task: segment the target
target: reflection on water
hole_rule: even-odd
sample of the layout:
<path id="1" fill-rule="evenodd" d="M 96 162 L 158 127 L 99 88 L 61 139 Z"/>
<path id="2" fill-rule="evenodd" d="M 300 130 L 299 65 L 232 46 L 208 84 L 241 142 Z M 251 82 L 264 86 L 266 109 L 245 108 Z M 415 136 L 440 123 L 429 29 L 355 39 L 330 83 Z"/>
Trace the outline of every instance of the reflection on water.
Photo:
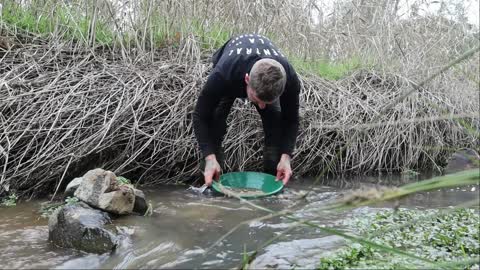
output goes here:
<path id="1" fill-rule="evenodd" d="M 93 268 L 212 268 L 225 268 L 238 266 L 241 262 L 244 250 L 254 250 L 266 241 L 292 227 L 293 223 L 286 218 L 256 219 L 266 214 L 260 210 L 231 198 L 199 196 L 191 193 L 181 186 L 145 190 L 154 207 L 154 216 L 148 217 L 128 216 L 116 220 L 116 224 L 125 236 L 118 250 L 113 254 L 94 255 L 72 250 L 56 248 L 48 244 L 48 221 L 39 216 L 40 201 L 23 203 L 11 208 L 0 208 L 2 219 L 0 226 L 0 260 L 4 268 L 59 268 L 64 269 Z M 281 210 L 294 204 L 298 204 L 293 216 L 303 219 L 315 218 L 314 223 L 338 227 L 343 219 L 377 210 L 381 207 L 393 207 L 392 203 L 370 208 L 366 207 L 347 212 L 325 212 L 319 217 L 315 210 L 324 203 L 337 197 L 341 191 L 358 187 L 358 183 L 376 184 L 378 179 L 386 183 L 385 177 L 348 180 L 340 178 L 329 180 L 329 186 L 321 185 L 311 186 L 312 180 L 299 180 L 291 183 L 284 193 L 277 196 L 254 201 L 260 205 L 275 210 Z M 325 234 L 314 228 L 306 227 L 295 227 L 259 253 L 258 259 L 259 267 L 269 266 L 284 267 L 290 265 L 292 258 L 303 258 L 304 265 L 310 265 L 318 259 L 314 256 L 336 248 L 343 244 L 343 240 Z M 400 201 L 400 207 L 425 208 L 434 208 L 455 205 L 478 198 L 478 187 L 463 187 L 416 194 Z M 243 224 L 231 234 L 210 250 L 211 246 L 238 224 Z M 308 190 L 312 190 L 305 200 L 299 202 L 297 198 Z M 397 184 L 406 182 L 405 178 L 398 177 L 387 181 L 397 180 Z"/>

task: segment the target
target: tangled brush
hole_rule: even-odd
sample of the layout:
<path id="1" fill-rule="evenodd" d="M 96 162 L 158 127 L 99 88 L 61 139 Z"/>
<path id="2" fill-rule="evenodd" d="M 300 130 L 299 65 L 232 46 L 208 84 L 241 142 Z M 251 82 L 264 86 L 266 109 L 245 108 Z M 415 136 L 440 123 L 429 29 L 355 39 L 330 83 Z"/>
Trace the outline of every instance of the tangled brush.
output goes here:
<path id="1" fill-rule="evenodd" d="M 15 46 L 0 47 L 0 195 L 13 190 L 24 195 L 38 196 L 51 193 L 57 188 L 90 169 L 101 167 L 148 185 L 185 182 L 199 175 L 198 161 L 200 156 L 193 133 L 192 114 L 197 96 L 208 74 L 210 64 L 190 49 L 178 57 L 160 49 L 147 60 L 138 57 L 130 62 L 117 58 L 115 53 L 97 48 L 83 48 L 71 42 L 47 41 L 30 38 L 28 42 L 13 39 Z M 358 72 L 338 81 L 330 81 L 314 76 L 302 75 L 301 112 L 301 125 L 293 164 L 296 175 L 316 175 L 324 169 L 330 173 L 365 172 L 411 168 L 430 168 L 439 166 L 451 150 L 460 147 L 475 147 L 477 135 L 468 131 L 468 125 L 478 132 L 478 98 L 458 98 L 452 92 L 437 88 L 425 88 L 385 112 L 381 110 L 410 87 L 409 81 L 393 74 L 378 74 L 371 70 Z M 253 106 L 236 101 L 229 119 L 230 125 L 224 142 L 228 167 L 224 170 L 260 170 L 263 137 L 260 119 Z"/>

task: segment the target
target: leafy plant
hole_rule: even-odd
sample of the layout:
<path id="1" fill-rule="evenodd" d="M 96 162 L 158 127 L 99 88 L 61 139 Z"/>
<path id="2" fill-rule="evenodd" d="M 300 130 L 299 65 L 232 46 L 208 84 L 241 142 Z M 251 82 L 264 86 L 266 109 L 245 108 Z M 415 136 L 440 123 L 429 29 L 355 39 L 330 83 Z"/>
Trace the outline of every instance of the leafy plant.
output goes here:
<path id="1" fill-rule="evenodd" d="M 77 197 L 70 197 L 70 196 L 66 198 L 65 201 L 66 205 L 71 205 L 76 203 L 80 201 L 79 200 Z"/>
<path id="2" fill-rule="evenodd" d="M 467 259 L 471 262 L 464 264 L 465 269 L 472 269 L 476 267 L 474 263 L 480 252 L 479 236 L 480 222 L 479 214 L 475 210 L 462 208 L 447 212 L 440 210 L 409 210 L 401 209 L 397 211 L 389 210 L 376 213 L 349 222 L 349 227 L 358 231 L 365 237 L 376 243 L 403 250 L 414 250 L 417 255 L 439 262 L 450 263 Z M 428 267 L 421 262 L 409 259 L 363 244 L 354 243 L 330 256 L 320 260 L 319 269 L 371 268 L 393 269 L 410 268 L 414 269 Z"/>
<path id="3" fill-rule="evenodd" d="M 18 198 L 16 194 L 12 194 L 10 195 L 2 201 L 1 205 L 9 207 L 14 206 L 16 206 L 17 200 Z"/>
<path id="4" fill-rule="evenodd" d="M 66 205 L 72 205 L 80 201 L 79 200 L 77 197 L 72 197 L 68 196 L 63 202 L 49 203 L 43 203 L 40 209 L 41 216 L 45 218 L 49 218 L 49 217 L 53 212 L 62 207 Z"/>
<path id="5" fill-rule="evenodd" d="M 349 248 L 340 250 L 336 256 L 332 258 L 321 258 L 320 265 L 318 269 L 322 270 L 333 269 L 343 269 L 349 265 L 358 265 L 359 262 L 367 259 L 372 258 L 374 253 L 372 247 L 363 245 L 357 243 L 353 243 Z"/>
<path id="6" fill-rule="evenodd" d="M 132 184 L 130 180 L 122 176 L 118 176 L 117 179 L 118 184 L 121 185 L 130 185 Z"/>
<path id="7" fill-rule="evenodd" d="M 414 170 L 410 169 L 405 169 L 402 171 L 401 172 L 402 175 L 415 176 L 419 175 L 420 173 Z"/>

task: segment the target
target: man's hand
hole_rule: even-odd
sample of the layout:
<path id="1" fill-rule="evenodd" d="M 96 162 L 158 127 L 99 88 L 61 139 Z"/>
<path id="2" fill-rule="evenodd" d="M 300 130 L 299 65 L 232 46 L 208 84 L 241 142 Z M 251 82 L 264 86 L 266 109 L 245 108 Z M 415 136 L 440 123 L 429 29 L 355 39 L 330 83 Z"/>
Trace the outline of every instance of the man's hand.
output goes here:
<path id="1" fill-rule="evenodd" d="M 220 176 L 221 170 L 221 168 L 219 164 L 216 159 L 216 156 L 213 154 L 206 156 L 205 161 L 204 179 L 206 185 L 211 186 L 213 179 L 218 180 Z"/>
<path id="2" fill-rule="evenodd" d="M 286 154 L 282 154 L 281 158 L 277 166 L 277 171 L 276 180 L 282 180 L 282 181 L 285 186 L 288 182 L 292 174 L 292 172 L 290 164 L 290 156 Z"/>

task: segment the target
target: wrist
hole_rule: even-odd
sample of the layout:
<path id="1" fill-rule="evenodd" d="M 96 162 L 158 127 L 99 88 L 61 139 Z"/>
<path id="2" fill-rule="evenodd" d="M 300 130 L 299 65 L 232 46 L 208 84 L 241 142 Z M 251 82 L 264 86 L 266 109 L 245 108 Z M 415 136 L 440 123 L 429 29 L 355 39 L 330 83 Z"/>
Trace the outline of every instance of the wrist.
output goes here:
<path id="1" fill-rule="evenodd" d="M 290 162 L 291 160 L 291 159 L 290 155 L 286 154 L 282 154 L 281 157 L 281 161 L 286 161 Z"/>
<path id="2" fill-rule="evenodd" d="M 211 154 L 205 157 L 205 159 L 206 161 L 211 160 L 216 160 L 216 158 L 215 154 Z"/>

